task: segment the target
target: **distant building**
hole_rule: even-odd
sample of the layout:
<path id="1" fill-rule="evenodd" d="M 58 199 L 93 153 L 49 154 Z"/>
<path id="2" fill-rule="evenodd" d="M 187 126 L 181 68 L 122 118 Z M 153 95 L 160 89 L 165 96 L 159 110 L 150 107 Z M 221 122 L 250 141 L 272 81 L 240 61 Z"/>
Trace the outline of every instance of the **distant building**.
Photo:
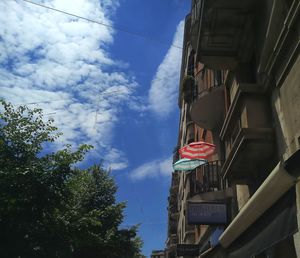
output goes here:
<path id="1" fill-rule="evenodd" d="M 153 250 L 151 254 L 151 258 L 165 258 L 166 256 L 165 255 L 165 251 L 163 250 Z"/>
<path id="2" fill-rule="evenodd" d="M 208 163 L 190 171 L 177 171 L 173 173 L 168 202 L 168 234 L 166 242 L 166 257 L 219 257 L 242 258 L 285 257 L 289 258 L 300 257 L 300 236 L 299 232 L 300 216 L 300 60 L 299 52 L 300 48 L 300 0 L 223 0 L 192 0 L 191 13 L 186 16 L 185 24 L 179 97 L 180 118 L 178 144 L 174 152 L 173 161 L 180 159 L 178 150 L 191 142 L 203 141 L 216 144 L 216 153 L 208 159 Z"/>

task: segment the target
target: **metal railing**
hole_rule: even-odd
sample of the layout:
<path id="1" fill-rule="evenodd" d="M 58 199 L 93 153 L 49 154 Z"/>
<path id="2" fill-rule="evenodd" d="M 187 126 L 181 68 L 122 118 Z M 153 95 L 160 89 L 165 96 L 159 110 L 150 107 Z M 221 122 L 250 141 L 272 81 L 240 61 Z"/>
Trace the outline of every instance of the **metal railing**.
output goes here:
<path id="1" fill-rule="evenodd" d="M 175 204 L 176 203 L 169 205 L 169 209 L 168 207 L 170 214 L 174 214 L 178 212 L 178 207 L 177 203 Z"/>
<path id="2" fill-rule="evenodd" d="M 179 148 L 180 147 L 176 146 L 173 151 L 173 163 L 174 163 L 180 159 L 179 154 Z"/>
<path id="3" fill-rule="evenodd" d="M 178 236 L 174 234 L 173 233 L 170 237 L 170 244 L 172 245 L 176 245 L 178 242 Z"/>
<path id="4" fill-rule="evenodd" d="M 190 175 L 190 195 L 193 196 L 196 194 L 225 190 L 226 186 L 226 180 L 224 180 L 221 176 L 221 168 L 222 162 L 218 160 L 214 161 L 212 161 L 205 164 L 192 171 Z"/>
<path id="5" fill-rule="evenodd" d="M 225 155 L 226 159 L 228 157 L 230 153 L 234 143 L 240 133 L 242 129 L 241 121 L 239 118 L 235 123 L 230 131 L 230 135 L 229 133 L 225 140 Z"/>
<path id="6" fill-rule="evenodd" d="M 193 2 L 193 6 L 191 12 L 191 23 L 192 27 L 197 21 L 198 23 L 200 16 L 200 12 L 201 0 L 196 0 L 194 1 Z"/>
<path id="7" fill-rule="evenodd" d="M 197 89 L 197 85 L 195 81 L 195 79 L 193 75 L 189 75 L 185 76 L 182 83 L 183 83 L 183 94 L 185 101 L 185 102 L 189 103 L 193 101 L 194 99 L 198 94 Z"/>
<path id="8" fill-rule="evenodd" d="M 172 176 L 171 189 L 173 187 L 177 187 L 179 184 L 179 174 L 174 172 Z"/>
<path id="9" fill-rule="evenodd" d="M 169 196 L 168 198 L 169 204 L 168 209 L 171 214 L 177 213 L 178 211 L 178 198 L 177 193 L 175 193 L 171 191 Z"/>
<path id="10" fill-rule="evenodd" d="M 225 81 L 225 75 L 226 71 L 224 70 L 213 70 L 205 68 L 204 68 L 198 72 L 195 76 L 195 79 L 197 87 L 197 96 L 202 94 L 204 91 L 208 91 L 209 89 L 223 85 L 224 85 Z"/>
<path id="11" fill-rule="evenodd" d="M 169 233 L 170 235 L 175 234 L 177 234 L 177 221 L 175 220 L 170 219 L 169 224 Z"/>

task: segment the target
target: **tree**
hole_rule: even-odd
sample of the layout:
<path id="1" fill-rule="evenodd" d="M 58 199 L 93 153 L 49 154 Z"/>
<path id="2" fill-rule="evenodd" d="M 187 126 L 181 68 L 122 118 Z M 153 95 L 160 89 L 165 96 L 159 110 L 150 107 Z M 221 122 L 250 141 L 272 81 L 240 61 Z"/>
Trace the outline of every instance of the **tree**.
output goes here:
<path id="1" fill-rule="evenodd" d="M 25 106 L 15 108 L 9 103 L 1 101 L 2 107 L 0 114 L 0 250 L 0 257 L 18 257 L 25 258 L 30 257 L 93 258 L 136 257 L 140 256 L 141 240 L 136 236 L 137 226 L 129 229 L 119 229 L 123 217 L 124 203 L 116 203 L 115 196 L 117 189 L 116 185 L 109 173 L 100 164 L 92 166 L 87 169 L 80 169 L 76 167 L 76 163 L 82 160 L 88 150 L 93 147 L 86 145 L 82 145 L 74 152 L 69 144 L 64 149 L 54 152 L 45 154 L 44 146 L 48 145 L 55 141 L 60 135 L 53 125 L 53 120 L 44 121 L 42 109 L 30 109 Z"/>

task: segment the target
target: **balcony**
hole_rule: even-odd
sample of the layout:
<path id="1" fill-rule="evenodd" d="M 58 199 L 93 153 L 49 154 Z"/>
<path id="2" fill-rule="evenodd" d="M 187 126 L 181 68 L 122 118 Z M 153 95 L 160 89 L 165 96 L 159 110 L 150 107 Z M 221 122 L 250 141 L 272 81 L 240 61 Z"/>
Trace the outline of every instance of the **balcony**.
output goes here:
<path id="1" fill-rule="evenodd" d="M 232 189 L 228 187 L 227 179 L 222 178 L 221 174 L 222 166 L 222 162 L 218 160 L 212 161 L 205 164 L 192 171 L 189 175 L 190 185 L 190 191 L 188 200 L 192 201 L 194 200 L 211 201 L 222 200 L 233 197 L 233 193 Z"/>
<path id="2" fill-rule="evenodd" d="M 180 158 L 179 153 L 180 146 L 176 146 L 173 151 L 173 163 L 177 162 Z"/>
<path id="3" fill-rule="evenodd" d="M 170 189 L 171 192 L 177 193 L 179 188 L 179 184 L 174 184 L 173 186 L 173 183 Z"/>
<path id="4" fill-rule="evenodd" d="M 195 226 L 190 225 L 186 224 L 185 227 L 184 238 L 184 242 L 187 243 L 193 244 L 195 241 Z"/>
<path id="5" fill-rule="evenodd" d="M 175 219 L 173 220 L 177 220 L 179 216 L 179 213 L 177 204 L 175 205 L 170 205 L 168 208 L 170 218 Z"/>
<path id="6" fill-rule="evenodd" d="M 168 199 L 169 201 L 168 212 L 169 210 L 169 216 L 173 219 L 177 219 L 179 216 L 178 205 L 177 194 L 175 194 L 171 192 L 171 193 Z"/>
<path id="7" fill-rule="evenodd" d="M 194 170 L 193 171 L 190 175 L 190 196 L 193 196 L 197 194 L 207 193 L 208 192 L 221 191 L 225 189 L 226 187 L 226 181 L 222 179 L 221 174 L 221 161 L 217 160 L 215 161 L 209 162 L 205 164 Z"/>
<path id="8" fill-rule="evenodd" d="M 197 84 L 197 95 L 193 98 L 193 102 L 191 106 L 190 113 L 192 120 L 201 127 L 205 129 L 212 130 L 219 127 L 224 117 L 225 107 L 224 87 L 225 77 L 225 71 L 217 70 L 212 70 L 204 69 L 196 75 L 195 80 Z"/>
<path id="9" fill-rule="evenodd" d="M 184 142 L 187 144 L 191 143 L 195 141 L 195 123 L 192 121 L 186 123 L 186 131 L 184 139 Z"/>
<path id="10" fill-rule="evenodd" d="M 169 218 L 169 233 L 170 235 L 178 233 L 177 232 L 177 220 L 172 218 Z"/>
<path id="11" fill-rule="evenodd" d="M 169 242 L 169 247 L 172 248 L 176 248 L 176 246 L 178 243 L 178 238 L 176 234 L 172 234 L 169 239 L 170 239 Z"/>
<path id="12" fill-rule="evenodd" d="M 194 98 L 197 94 L 196 89 L 197 91 L 194 77 L 190 75 L 186 75 L 182 81 L 180 89 L 180 95 L 184 97 L 185 102 L 190 104 L 193 100 Z"/>
<path id="13" fill-rule="evenodd" d="M 199 0 L 195 0 L 192 2 L 191 19 L 191 25 L 190 42 L 191 44 L 193 49 L 196 50 L 197 46 L 198 38 L 199 22 L 200 14 L 201 1 Z"/>
<path id="14" fill-rule="evenodd" d="M 191 14 L 188 14 L 185 19 L 184 36 L 183 48 L 186 49 L 191 40 Z"/>
<path id="15" fill-rule="evenodd" d="M 233 100 L 230 106 L 221 131 L 220 136 L 225 145 L 225 154 L 226 160 L 223 165 L 221 173 L 223 177 L 233 177 L 236 179 L 246 179 L 254 173 L 261 164 L 267 160 L 273 155 L 274 141 L 273 129 L 271 127 L 271 111 L 266 96 L 263 94 L 260 86 L 255 84 L 237 84 L 235 90 L 231 89 L 232 98 Z"/>
<path id="16" fill-rule="evenodd" d="M 178 238 L 176 234 L 177 233 L 169 235 L 166 241 L 166 247 L 167 257 L 172 258 L 178 257 L 176 255 L 176 249 L 178 242 Z"/>
<path id="17" fill-rule="evenodd" d="M 250 0 L 213 0 L 202 0 L 200 8 L 199 26 L 197 48 L 197 60 L 204 64 L 208 67 L 214 69 L 234 69 L 239 62 L 247 62 L 250 58 L 252 54 L 253 38 L 253 24 L 255 7 L 256 1 Z"/>
<path id="18" fill-rule="evenodd" d="M 174 213 L 169 214 L 171 215 L 169 216 L 173 219 L 177 220 L 179 217 L 179 212 L 178 211 Z"/>
<path id="19" fill-rule="evenodd" d="M 172 194 L 176 194 L 178 192 L 179 186 L 179 176 L 178 172 L 173 172 L 172 175 L 172 179 L 170 191 Z"/>

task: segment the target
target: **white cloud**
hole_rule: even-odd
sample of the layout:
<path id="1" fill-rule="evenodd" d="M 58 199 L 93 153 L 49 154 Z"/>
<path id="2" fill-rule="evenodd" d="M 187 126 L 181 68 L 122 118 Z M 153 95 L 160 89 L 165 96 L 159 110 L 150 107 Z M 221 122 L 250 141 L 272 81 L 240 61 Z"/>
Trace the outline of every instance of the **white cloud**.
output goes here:
<path id="1" fill-rule="evenodd" d="M 164 117 L 171 113 L 174 109 L 177 103 L 177 97 L 179 81 L 181 61 L 181 57 L 182 53 L 181 49 L 171 46 L 168 51 L 162 62 L 157 69 L 155 77 L 152 81 L 151 86 L 149 93 L 149 99 L 150 109 L 158 115 Z M 184 21 L 181 21 L 178 26 L 174 37 L 172 45 L 178 46 L 182 46 L 184 26 Z"/>
<path id="2" fill-rule="evenodd" d="M 34 105 L 43 108 L 46 115 L 54 117 L 56 125 L 64 134 L 60 139 L 60 144 L 72 143 L 73 144 L 86 143 L 94 145 L 99 156 L 110 158 L 111 167 L 115 169 L 121 169 L 126 167 L 128 163 L 123 153 L 111 146 L 114 126 L 118 119 L 122 103 L 126 103 L 130 100 L 137 85 L 135 78 L 127 76 L 125 71 L 119 73 L 121 66 L 125 70 L 128 66 L 121 61 L 112 59 L 107 48 L 113 41 L 114 32 L 111 28 L 92 23 L 49 10 L 20 1 L 0 1 L 0 8 L 5 15 L 0 15 L 0 77 L 1 97 L 15 104 L 38 103 Z M 112 24 L 111 18 L 119 4 L 117 0 L 63 0 L 46 0 L 41 2 L 45 5 L 109 24 Z"/>
<path id="3" fill-rule="evenodd" d="M 134 169 L 134 170 L 129 173 L 129 177 L 133 180 L 142 180 L 149 177 L 152 178 L 161 176 L 165 177 L 166 176 L 170 176 L 173 170 L 172 167 L 172 157 L 168 157 L 170 158 L 159 160 L 155 160 L 144 164 Z"/>
<path id="4" fill-rule="evenodd" d="M 128 161 L 125 156 L 123 152 L 114 148 L 111 148 L 105 157 L 105 160 L 108 166 L 113 170 L 120 170 L 126 168 L 128 165 Z M 114 162 L 111 162 L 112 161 Z"/>

